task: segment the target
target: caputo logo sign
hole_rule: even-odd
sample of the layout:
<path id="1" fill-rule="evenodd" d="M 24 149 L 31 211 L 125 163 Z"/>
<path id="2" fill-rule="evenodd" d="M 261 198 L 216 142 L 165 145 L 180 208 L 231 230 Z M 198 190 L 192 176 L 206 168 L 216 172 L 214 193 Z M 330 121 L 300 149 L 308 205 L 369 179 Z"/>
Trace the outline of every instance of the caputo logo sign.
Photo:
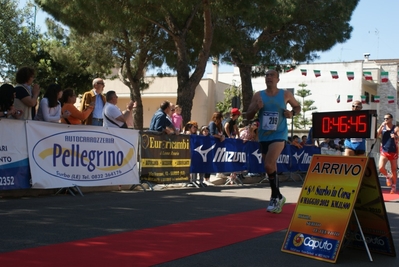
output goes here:
<path id="1" fill-rule="evenodd" d="M 40 140 L 33 146 L 32 157 L 37 166 L 45 172 L 58 178 L 74 180 L 68 173 L 79 173 L 83 175 L 88 175 L 91 179 L 100 180 L 113 178 L 124 174 L 132 170 L 136 166 L 135 153 L 136 150 L 133 144 L 121 137 L 103 132 L 83 131 L 72 131 L 59 133 L 46 137 Z"/>

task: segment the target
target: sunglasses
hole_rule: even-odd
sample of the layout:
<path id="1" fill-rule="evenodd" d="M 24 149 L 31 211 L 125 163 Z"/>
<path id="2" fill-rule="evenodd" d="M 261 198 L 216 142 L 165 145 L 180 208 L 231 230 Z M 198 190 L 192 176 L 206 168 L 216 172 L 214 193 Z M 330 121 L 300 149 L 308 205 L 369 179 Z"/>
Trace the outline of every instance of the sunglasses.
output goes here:
<path id="1" fill-rule="evenodd" d="M 98 82 L 95 84 L 104 85 L 106 84 L 102 82 Z"/>

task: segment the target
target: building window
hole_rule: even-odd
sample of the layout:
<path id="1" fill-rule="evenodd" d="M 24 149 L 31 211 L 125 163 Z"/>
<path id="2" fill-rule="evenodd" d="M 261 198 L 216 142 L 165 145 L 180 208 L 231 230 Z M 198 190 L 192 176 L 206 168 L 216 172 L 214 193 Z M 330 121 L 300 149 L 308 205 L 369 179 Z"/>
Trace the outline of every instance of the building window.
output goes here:
<path id="1" fill-rule="evenodd" d="M 366 100 L 366 104 L 369 104 L 370 100 L 370 94 L 367 92 L 365 92 Z M 374 96 L 372 96 L 372 97 L 372 102 L 374 99 L 373 100 Z"/>

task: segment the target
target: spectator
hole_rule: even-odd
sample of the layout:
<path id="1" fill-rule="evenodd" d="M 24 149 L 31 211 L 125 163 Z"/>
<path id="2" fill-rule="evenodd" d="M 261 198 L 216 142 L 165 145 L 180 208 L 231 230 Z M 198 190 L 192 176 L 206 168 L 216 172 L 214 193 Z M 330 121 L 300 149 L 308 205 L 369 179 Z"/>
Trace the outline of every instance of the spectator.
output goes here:
<path id="1" fill-rule="evenodd" d="M 23 114 L 23 110 L 17 110 L 13 105 L 15 97 L 16 92 L 14 87 L 12 85 L 8 84 L 4 84 L 0 86 L 0 117 L 9 118 L 19 119 L 21 118 Z"/>
<path id="2" fill-rule="evenodd" d="M 80 110 L 83 111 L 90 106 L 94 106 L 93 112 L 88 116 L 86 120 L 83 121 L 83 124 L 88 125 L 103 126 L 103 109 L 106 102 L 106 97 L 102 94 L 105 86 L 103 79 L 99 78 L 95 78 L 92 83 L 93 87 L 92 89 L 84 93 L 81 101 Z"/>
<path id="3" fill-rule="evenodd" d="M 199 124 L 195 121 L 190 121 L 185 125 L 184 129 L 184 133 L 190 135 L 197 135 L 198 125 Z M 198 187 L 202 186 L 203 188 L 203 177 L 200 176 L 201 179 L 198 185 L 197 181 L 198 175 L 197 173 L 190 173 L 190 183 L 195 186 Z"/>
<path id="4" fill-rule="evenodd" d="M 302 147 L 305 146 L 305 145 L 307 141 L 307 137 L 308 136 L 304 135 L 301 137 L 301 141 L 300 144 Z"/>
<path id="5" fill-rule="evenodd" d="M 299 141 L 299 137 L 298 135 L 294 135 L 291 142 L 291 145 L 293 145 L 298 148 L 302 148 L 302 146 L 301 146 Z"/>
<path id="6" fill-rule="evenodd" d="M 78 110 L 75 106 L 76 100 L 76 95 L 75 91 L 71 88 L 66 88 L 63 92 L 61 100 L 61 105 L 62 107 L 61 112 L 64 113 L 67 111 L 69 111 L 71 115 L 67 118 L 63 118 L 61 119 L 61 123 L 71 124 L 75 125 L 79 125 L 82 124 L 82 120 L 85 120 L 90 115 L 93 110 L 94 107 L 91 105 L 87 106 L 83 111 Z"/>
<path id="7" fill-rule="evenodd" d="M 67 118 L 70 116 L 70 112 L 67 110 L 63 113 L 61 113 L 61 105 L 59 100 L 62 96 L 63 92 L 61 86 L 57 84 L 51 84 L 47 89 L 44 95 L 43 99 L 41 99 L 39 106 L 38 111 L 34 119 L 40 121 L 55 122 L 59 123 L 61 118 Z"/>
<path id="8" fill-rule="evenodd" d="M 237 120 L 240 115 L 240 112 L 238 108 L 233 108 L 231 111 L 230 118 L 228 118 L 225 122 L 223 126 L 224 128 L 224 135 L 229 138 L 237 138 L 239 137 L 239 133 L 237 124 Z"/>
<path id="9" fill-rule="evenodd" d="M 209 130 L 208 126 L 205 125 L 201 127 L 200 132 L 199 134 L 205 136 L 209 136 Z M 199 174 L 200 178 L 200 181 L 206 180 L 204 181 L 208 182 L 210 181 L 210 173 L 201 173 Z M 203 182 L 201 185 L 206 188 L 207 184 Z"/>
<path id="10" fill-rule="evenodd" d="M 330 145 L 330 139 L 328 138 L 324 138 L 324 140 L 320 143 L 319 147 L 322 148 L 331 148 Z"/>
<path id="11" fill-rule="evenodd" d="M 241 138 L 244 142 L 249 141 L 257 141 L 258 139 L 258 135 L 257 131 L 259 126 L 259 121 L 252 121 L 250 124 L 240 131 L 240 140 Z"/>
<path id="12" fill-rule="evenodd" d="M 255 120 L 256 121 L 253 121 L 248 125 L 240 131 L 240 139 L 242 139 L 244 143 L 247 141 L 258 141 L 258 135 L 259 121 Z M 251 177 L 260 176 L 260 174 L 258 173 L 248 173 L 247 175 Z M 242 178 L 246 178 L 245 177 L 241 175 Z"/>
<path id="13" fill-rule="evenodd" d="M 14 102 L 14 106 L 16 110 L 21 110 L 21 115 L 22 113 L 21 119 L 27 120 L 31 120 L 35 118 L 36 112 L 35 114 L 36 109 L 35 108 L 37 104 L 38 98 L 40 91 L 40 87 L 37 83 L 33 85 L 33 81 L 35 77 L 35 72 L 33 68 L 27 67 L 22 67 L 17 71 L 16 76 L 17 85 L 15 86 L 16 96 Z"/>
<path id="14" fill-rule="evenodd" d="M 377 131 L 377 137 L 381 135 L 380 157 L 379 162 L 379 169 L 380 173 L 386 177 L 386 185 L 391 188 L 390 194 L 396 194 L 397 171 L 398 149 L 397 143 L 399 139 L 399 127 L 393 123 L 393 115 L 389 113 L 384 115 L 384 122 L 380 126 Z M 391 172 L 389 175 L 385 167 L 385 166 L 388 161 L 390 162 Z"/>
<path id="15" fill-rule="evenodd" d="M 176 130 L 180 132 L 181 131 L 183 127 L 182 125 L 183 121 L 183 117 L 181 115 L 182 108 L 178 105 L 175 106 L 175 111 L 172 115 L 172 121 L 174 126 Z"/>
<path id="16" fill-rule="evenodd" d="M 137 102 L 130 101 L 127 105 L 125 110 L 122 112 L 124 116 L 126 119 L 126 123 L 129 128 L 133 128 L 134 126 L 133 112 L 132 112 L 137 106 Z"/>
<path id="17" fill-rule="evenodd" d="M 175 105 L 172 103 L 170 103 L 170 109 L 168 113 L 167 112 L 167 117 L 172 123 L 173 125 L 172 115 L 174 114 L 175 110 Z"/>
<path id="18" fill-rule="evenodd" d="M 197 122 L 195 121 L 189 121 L 186 125 L 184 129 L 184 133 L 187 134 L 197 134 L 198 126 Z"/>
<path id="19" fill-rule="evenodd" d="M 219 139 L 219 141 L 223 142 L 225 139 L 225 137 L 223 133 L 222 121 L 223 117 L 222 113 L 218 112 L 214 112 L 212 116 L 211 120 L 208 126 L 209 130 L 209 134 L 215 138 Z M 216 176 L 217 178 L 221 178 L 225 179 L 228 177 L 222 173 L 217 173 Z"/>
<path id="20" fill-rule="evenodd" d="M 366 147 L 366 139 L 364 138 L 346 138 L 344 142 L 344 148 L 345 146 L 344 155 L 347 156 L 363 156 L 365 155 Z M 352 111 L 357 111 L 362 110 L 362 102 L 358 100 L 355 100 L 352 105 Z"/>
<path id="21" fill-rule="evenodd" d="M 214 112 L 212 116 L 211 120 L 208 126 L 209 130 L 209 134 L 214 137 L 220 140 L 220 141 L 224 141 L 225 137 L 223 133 L 222 119 L 223 117 L 221 113 L 219 112 Z"/>
<path id="22" fill-rule="evenodd" d="M 317 139 L 315 140 L 313 137 L 313 135 L 312 126 L 309 130 L 306 143 L 304 144 L 307 146 L 316 146 L 315 141 L 316 141 L 318 147 L 319 145 L 320 147 L 319 140 Z"/>
<path id="23" fill-rule="evenodd" d="M 163 101 L 165 102 L 161 103 L 160 108 L 156 111 L 151 120 L 149 130 L 154 131 L 170 134 L 176 133 L 176 134 L 180 133 L 174 128 L 172 121 L 168 119 L 168 114 L 170 114 L 171 110 L 171 103 L 168 101 Z"/>
<path id="24" fill-rule="evenodd" d="M 115 91 L 108 91 L 106 94 L 106 101 L 107 101 L 103 109 L 103 126 L 106 127 L 113 128 L 111 127 L 118 128 L 128 128 L 126 123 L 126 119 L 130 114 L 131 110 L 130 109 L 128 113 L 123 114 L 121 110 L 117 107 L 118 97 Z"/>

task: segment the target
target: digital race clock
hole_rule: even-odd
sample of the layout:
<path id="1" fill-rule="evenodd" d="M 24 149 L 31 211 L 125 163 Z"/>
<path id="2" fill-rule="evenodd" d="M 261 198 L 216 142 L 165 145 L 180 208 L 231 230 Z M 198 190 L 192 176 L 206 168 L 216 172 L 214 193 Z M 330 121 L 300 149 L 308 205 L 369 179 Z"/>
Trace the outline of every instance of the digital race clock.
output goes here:
<path id="1" fill-rule="evenodd" d="M 376 110 L 357 110 L 355 111 L 324 112 L 316 112 L 312 114 L 312 129 L 314 138 L 370 138 L 374 139 L 375 137 L 377 115 Z"/>

